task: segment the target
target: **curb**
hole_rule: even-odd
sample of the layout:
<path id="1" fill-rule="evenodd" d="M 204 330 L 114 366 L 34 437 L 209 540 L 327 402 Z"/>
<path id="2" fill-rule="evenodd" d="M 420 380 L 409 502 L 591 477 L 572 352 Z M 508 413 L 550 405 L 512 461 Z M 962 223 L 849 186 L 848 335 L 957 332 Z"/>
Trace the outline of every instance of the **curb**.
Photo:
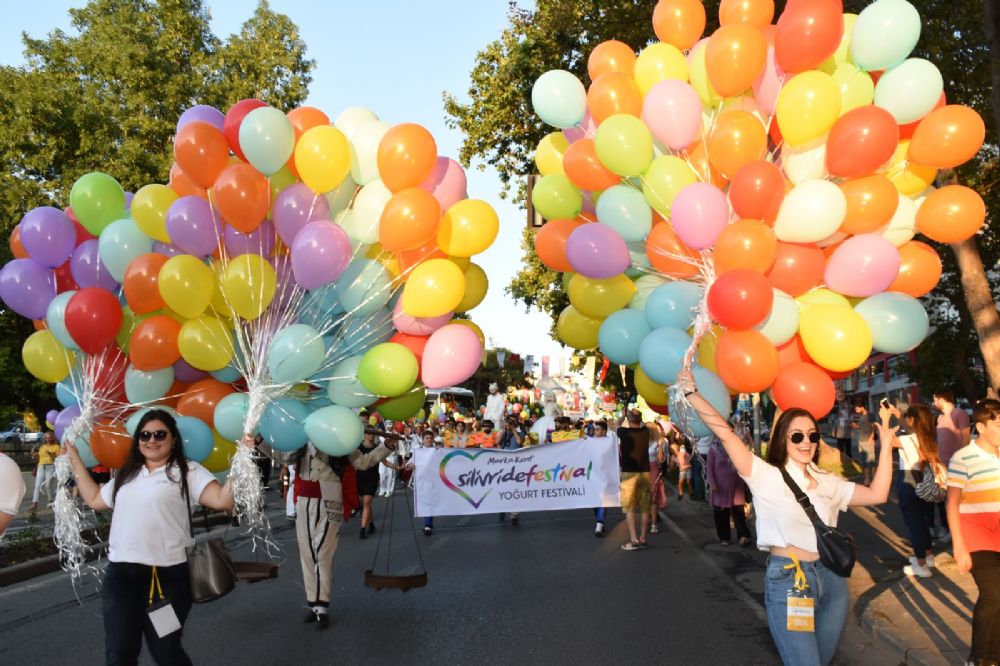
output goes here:
<path id="1" fill-rule="evenodd" d="M 60 557 L 58 553 L 9 566 L 0 570 L 0 587 L 4 587 L 33 578 L 60 570 Z M 101 552 L 106 551 L 108 545 L 107 541 L 92 545 L 86 561 L 89 562 L 97 558 Z"/>
<path id="2" fill-rule="evenodd" d="M 868 633 L 889 651 L 899 656 L 902 664 L 918 666 L 949 666 L 952 664 L 935 650 L 908 647 L 905 640 L 894 628 L 888 617 L 882 613 L 871 609 L 872 602 L 869 602 L 861 612 L 859 616 L 860 623 Z"/>

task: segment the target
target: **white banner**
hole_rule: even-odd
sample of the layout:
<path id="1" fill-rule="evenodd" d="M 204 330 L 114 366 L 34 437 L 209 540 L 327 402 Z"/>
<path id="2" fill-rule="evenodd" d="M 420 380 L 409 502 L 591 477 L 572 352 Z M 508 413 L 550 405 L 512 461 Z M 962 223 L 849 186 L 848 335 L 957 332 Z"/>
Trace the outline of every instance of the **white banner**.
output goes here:
<path id="1" fill-rule="evenodd" d="M 416 516 L 464 515 L 620 506 L 619 491 L 619 468 L 617 447 L 611 438 L 575 440 L 515 450 L 479 449 L 419 448 L 415 452 L 416 498 Z"/>

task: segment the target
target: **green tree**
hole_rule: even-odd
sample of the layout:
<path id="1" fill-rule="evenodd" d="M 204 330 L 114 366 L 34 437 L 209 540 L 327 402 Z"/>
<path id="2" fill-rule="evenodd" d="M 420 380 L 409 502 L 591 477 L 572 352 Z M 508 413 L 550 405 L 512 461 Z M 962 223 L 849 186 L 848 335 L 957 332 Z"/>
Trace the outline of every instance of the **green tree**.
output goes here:
<path id="1" fill-rule="evenodd" d="M 67 206 L 71 186 L 79 176 L 94 169 L 111 174 L 131 192 L 148 183 L 167 182 L 172 156 L 172 138 L 178 117 L 188 107 L 202 102 L 224 110 L 242 98 L 255 96 L 279 108 L 290 109 L 305 100 L 314 62 L 305 58 L 305 46 L 294 23 L 262 0 L 239 33 L 223 41 L 212 33 L 204 0 L 93 0 L 84 7 L 70 10 L 73 33 L 56 30 L 39 40 L 23 34 L 25 65 L 0 67 L 0 234 L 5 240 L 25 212 L 38 205 Z M 1 402 L 34 406 L 41 415 L 52 400 L 51 388 L 29 377 L 20 362 L 20 348 L 32 325 L 8 310 L 0 315 L 0 367 L 10 391 Z M 12 258 L 5 242 L 0 247 L 0 264 Z"/>
<path id="2" fill-rule="evenodd" d="M 473 391 L 475 403 L 477 407 L 485 404 L 490 384 L 495 382 L 502 392 L 511 387 L 519 389 L 528 387 L 529 384 L 522 369 L 522 362 L 518 360 L 512 360 L 513 353 L 505 348 L 486 349 L 486 363 L 480 365 L 472 376 L 459 386 Z M 504 365 L 499 365 L 496 355 L 497 351 L 506 354 Z"/>

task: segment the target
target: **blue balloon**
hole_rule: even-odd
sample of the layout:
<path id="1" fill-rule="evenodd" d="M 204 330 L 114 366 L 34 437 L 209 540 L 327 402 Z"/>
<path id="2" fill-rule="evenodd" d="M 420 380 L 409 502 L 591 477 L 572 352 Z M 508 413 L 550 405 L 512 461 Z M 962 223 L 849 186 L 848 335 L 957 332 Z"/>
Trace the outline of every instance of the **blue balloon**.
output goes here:
<path id="1" fill-rule="evenodd" d="M 64 408 L 67 407 L 78 405 L 79 401 L 71 381 L 67 378 L 55 385 L 55 392 L 57 400 Z"/>
<path id="2" fill-rule="evenodd" d="M 349 408 L 337 405 L 332 405 L 314 411 L 306 418 L 305 428 L 308 438 L 319 450 L 332 456 L 342 456 L 347 455 L 356 450 L 363 440 L 363 427 L 356 413 Z"/>
<path id="3" fill-rule="evenodd" d="M 298 400 L 291 398 L 282 398 L 269 404 L 265 409 L 258 426 L 259 431 L 265 440 L 273 449 L 281 451 L 294 451 L 305 445 L 308 441 L 305 429 L 305 422 L 310 413 L 309 409 Z"/>
<path id="4" fill-rule="evenodd" d="M 631 365 L 639 361 L 639 349 L 642 341 L 652 330 L 648 324 L 644 313 L 638 310 L 630 309 L 623 309 L 612 314 L 601 324 L 598 337 L 600 351 L 615 364 L 624 365 Z"/>
<path id="5" fill-rule="evenodd" d="M 336 357 L 343 358 L 347 356 L 361 355 L 377 345 L 389 340 L 395 332 L 391 315 L 386 309 L 369 316 L 354 316 L 347 318 L 334 334 L 334 343 L 336 350 Z"/>
<path id="6" fill-rule="evenodd" d="M 83 463 L 88 468 L 92 468 L 98 465 L 99 463 L 93 453 L 89 441 L 90 435 L 89 431 L 76 439 L 75 445 Z"/>
<path id="7" fill-rule="evenodd" d="M 685 330 L 690 327 L 695 315 L 695 310 L 703 297 L 702 288 L 692 283 L 683 281 L 673 281 L 659 286 L 650 293 L 645 302 L 645 315 L 650 327 L 654 329 L 666 327 L 671 327 Z"/>
<path id="8" fill-rule="evenodd" d="M 625 185 L 615 185 L 605 190 L 601 195 L 596 204 L 596 214 L 600 223 L 608 225 L 617 231 L 626 242 L 635 242 L 644 240 L 651 229 L 653 220 L 652 211 L 641 190 Z"/>
<path id="9" fill-rule="evenodd" d="M 343 308 L 339 301 L 335 283 L 312 290 L 307 291 L 303 301 L 302 308 L 298 318 L 299 322 L 320 330 L 328 329 L 333 322 L 337 320 L 338 316 L 343 313 Z"/>
<path id="10" fill-rule="evenodd" d="M 242 375 L 238 369 L 231 364 L 220 370 L 210 372 L 210 375 L 217 380 L 226 383 L 232 383 L 240 379 Z"/>
<path id="11" fill-rule="evenodd" d="M 172 367 L 151 371 L 142 371 L 130 366 L 126 372 L 125 383 L 126 396 L 130 403 L 147 403 L 164 397 L 169 391 L 174 381 L 174 371 Z"/>
<path id="12" fill-rule="evenodd" d="M 79 350 L 79 347 L 70 335 L 65 324 L 65 311 L 68 301 L 77 293 L 76 290 L 68 290 L 56 295 L 50 302 L 48 306 L 45 319 L 47 327 L 61 344 L 68 349 L 75 350 Z"/>
<path id="13" fill-rule="evenodd" d="M 333 285 L 338 299 L 345 312 L 354 316 L 367 316 L 373 314 L 385 306 L 392 294 L 391 279 L 384 267 L 377 261 L 364 258 L 355 258 L 348 266 Z"/>
<path id="14" fill-rule="evenodd" d="M 369 406 L 378 400 L 378 396 L 374 395 L 364 387 L 358 378 L 358 371 L 362 355 L 355 355 L 341 361 L 332 368 L 327 390 L 327 394 L 332 403 L 347 407 L 356 408 Z"/>
<path id="15" fill-rule="evenodd" d="M 731 412 L 731 397 L 728 389 L 718 375 L 707 369 L 696 365 L 692 370 L 699 394 L 707 400 L 727 420 Z M 711 435 L 711 431 L 690 407 L 683 400 L 683 396 L 677 391 L 671 391 L 669 406 L 673 421 L 681 425 L 686 435 L 691 438 L 705 437 Z"/>
<path id="16" fill-rule="evenodd" d="M 272 380 L 278 383 L 292 383 L 304 380 L 321 368 L 326 353 L 322 336 L 313 328 L 304 324 L 293 324 L 278 332 L 272 340 L 267 353 L 266 361 Z"/>
<path id="17" fill-rule="evenodd" d="M 677 375 L 683 367 L 683 358 L 692 340 L 688 334 L 677 328 L 666 327 L 653 330 L 642 340 L 639 349 L 639 364 L 648 377 L 657 383 L 669 385 L 675 383 Z"/>
<path id="18" fill-rule="evenodd" d="M 215 430 L 224 438 L 231 441 L 238 441 L 242 437 L 248 409 L 248 396 L 244 393 L 230 393 L 221 399 L 216 406 L 213 419 Z"/>
<path id="19" fill-rule="evenodd" d="M 127 267 L 131 261 L 143 254 L 152 252 L 153 240 L 139 229 L 134 221 L 126 218 L 115 221 L 109 224 L 101 233 L 98 240 L 98 256 L 110 274 L 116 281 L 121 282 Z"/>
<path id="20" fill-rule="evenodd" d="M 214 446 L 214 437 L 211 428 L 198 418 L 187 416 L 176 416 L 177 428 L 180 432 L 185 456 L 189 459 L 199 463 L 205 460 L 211 453 Z"/>
<path id="21" fill-rule="evenodd" d="M 897 354 L 910 351 L 923 341 L 929 330 L 929 318 L 921 302 L 910 295 L 896 292 L 883 292 L 867 298 L 856 305 L 854 309 L 865 321 L 872 334 L 873 340 L 873 348 L 881 352 Z"/>

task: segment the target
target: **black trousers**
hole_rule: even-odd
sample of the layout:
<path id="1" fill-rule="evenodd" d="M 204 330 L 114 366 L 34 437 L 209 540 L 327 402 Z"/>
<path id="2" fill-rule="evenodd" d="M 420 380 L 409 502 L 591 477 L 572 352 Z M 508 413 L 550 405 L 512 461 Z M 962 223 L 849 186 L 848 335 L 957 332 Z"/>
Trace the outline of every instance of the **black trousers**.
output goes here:
<path id="1" fill-rule="evenodd" d="M 158 637 L 147 615 L 150 585 L 152 578 L 152 567 L 140 564 L 111 562 L 106 569 L 102 586 L 102 603 L 105 637 L 106 665 L 111 666 L 137 665 L 143 637 L 154 661 L 163 665 L 188 665 L 192 662 L 181 646 L 182 629 L 162 638 Z M 184 563 L 174 566 L 157 568 L 157 573 L 164 595 L 171 604 L 182 627 L 192 606 L 188 564 Z"/>
<path id="2" fill-rule="evenodd" d="M 744 507 L 743 505 L 738 505 L 731 508 L 725 508 L 713 507 L 714 519 L 718 537 L 720 541 L 731 541 L 730 515 L 732 517 L 732 521 L 736 528 L 737 538 L 751 538 L 751 534 L 746 522 Z"/>
<path id="3" fill-rule="evenodd" d="M 979 596 L 975 605 L 972 621 L 972 632 L 971 649 L 969 659 L 974 662 L 978 660 L 1000 660 L 1000 552 L 990 551 L 971 552 L 972 566 L 971 572 L 979 591 Z"/>
<path id="4" fill-rule="evenodd" d="M 838 448 L 846 457 L 851 457 L 851 438 L 836 438 Z"/>

